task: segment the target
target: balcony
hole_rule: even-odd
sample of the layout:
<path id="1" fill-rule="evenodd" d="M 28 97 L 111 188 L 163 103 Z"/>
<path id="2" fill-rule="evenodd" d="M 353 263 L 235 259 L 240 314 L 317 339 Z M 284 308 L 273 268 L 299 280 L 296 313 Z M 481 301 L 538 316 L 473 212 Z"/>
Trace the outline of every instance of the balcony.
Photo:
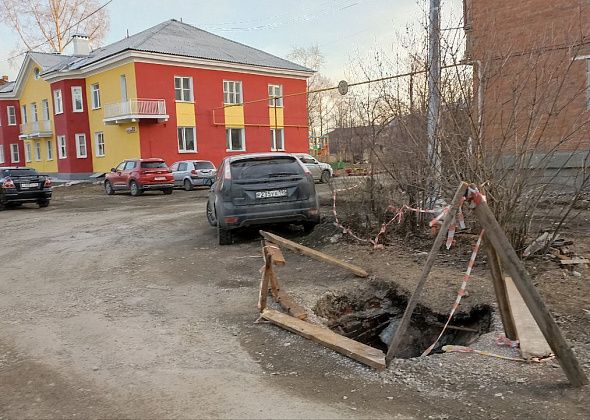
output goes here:
<path id="1" fill-rule="evenodd" d="M 160 122 L 168 121 L 169 116 L 166 112 L 166 103 L 164 99 L 131 99 L 126 101 L 104 105 L 103 123 L 108 124 L 120 124 L 134 122 L 144 119 L 151 119 Z"/>
<path id="2" fill-rule="evenodd" d="M 50 120 L 40 120 L 38 121 L 33 121 L 21 124 L 20 127 L 20 133 L 19 138 L 24 139 L 51 138 L 53 134 L 52 128 Z"/>

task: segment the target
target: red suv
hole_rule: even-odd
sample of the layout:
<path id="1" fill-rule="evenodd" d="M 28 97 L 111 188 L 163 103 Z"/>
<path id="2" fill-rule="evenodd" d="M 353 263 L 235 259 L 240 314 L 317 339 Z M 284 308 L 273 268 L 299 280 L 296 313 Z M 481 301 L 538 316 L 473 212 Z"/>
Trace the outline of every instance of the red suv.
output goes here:
<path id="1" fill-rule="evenodd" d="M 165 194 L 169 194 L 173 193 L 174 181 L 172 173 L 163 159 L 155 158 L 149 159 L 136 159 L 126 160 L 120 163 L 116 168 L 112 168 L 110 173 L 106 174 L 104 184 L 105 191 L 108 195 L 112 195 L 119 190 L 129 190 L 132 196 L 136 196 L 140 195 L 146 190 L 161 190 Z"/>

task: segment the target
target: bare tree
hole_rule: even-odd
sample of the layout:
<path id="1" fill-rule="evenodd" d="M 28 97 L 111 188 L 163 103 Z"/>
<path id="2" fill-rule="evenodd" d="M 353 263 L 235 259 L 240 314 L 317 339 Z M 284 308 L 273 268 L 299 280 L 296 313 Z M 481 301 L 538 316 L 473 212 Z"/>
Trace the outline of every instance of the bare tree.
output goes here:
<path id="1" fill-rule="evenodd" d="M 17 50 L 31 50 L 63 53 L 65 47 L 73 34 L 83 34 L 89 36 L 91 44 L 94 48 L 100 45 L 109 27 L 109 17 L 107 11 L 98 0 L 1 0 L 0 5 L 0 21 L 13 30 L 19 36 L 19 41 L 16 47 Z"/>

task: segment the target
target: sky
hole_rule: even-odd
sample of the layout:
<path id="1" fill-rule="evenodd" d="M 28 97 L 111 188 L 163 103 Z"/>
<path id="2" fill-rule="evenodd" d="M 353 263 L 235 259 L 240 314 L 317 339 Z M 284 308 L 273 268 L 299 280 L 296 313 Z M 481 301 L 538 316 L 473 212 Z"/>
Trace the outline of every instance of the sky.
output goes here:
<path id="1" fill-rule="evenodd" d="M 325 58 L 325 65 L 320 71 L 333 80 L 343 80 L 350 59 L 376 48 L 391 50 L 396 47 L 396 31 L 403 31 L 406 26 L 421 21 L 427 1 L 423 0 L 209 0 L 205 1 L 175 0 L 114 0 L 107 6 L 110 16 L 110 30 L 103 44 L 109 44 L 125 37 L 127 32 L 131 35 L 169 19 L 174 18 L 211 32 L 285 58 L 294 48 L 318 45 Z M 6 59 L 13 54 L 17 39 L 8 27 L 0 25 L 0 74 L 9 76 L 10 80 L 16 79 L 21 61 L 10 66 Z M 461 11 L 462 0 L 442 0 L 443 25 L 457 26 Z"/>

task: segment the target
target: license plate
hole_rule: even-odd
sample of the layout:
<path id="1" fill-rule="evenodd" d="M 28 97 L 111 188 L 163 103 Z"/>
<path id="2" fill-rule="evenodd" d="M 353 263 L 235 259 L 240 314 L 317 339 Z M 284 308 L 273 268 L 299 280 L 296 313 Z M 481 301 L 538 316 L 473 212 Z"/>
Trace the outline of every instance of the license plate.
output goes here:
<path id="1" fill-rule="evenodd" d="M 157 181 L 166 180 L 166 177 L 158 176 L 153 179 Z"/>
<path id="2" fill-rule="evenodd" d="M 21 186 L 21 189 L 36 188 L 38 187 L 38 183 L 23 183 L 19 186 Z"/>
<path id="3" fill-rule="evenodd" d="M 280 189 L 282 190 L 278 190 L 260 191 L 256 192 L 255 197 L 258 199 L 269 198 L 278 197 L 282 197 L 287 196 L 287 189 Z"/>

